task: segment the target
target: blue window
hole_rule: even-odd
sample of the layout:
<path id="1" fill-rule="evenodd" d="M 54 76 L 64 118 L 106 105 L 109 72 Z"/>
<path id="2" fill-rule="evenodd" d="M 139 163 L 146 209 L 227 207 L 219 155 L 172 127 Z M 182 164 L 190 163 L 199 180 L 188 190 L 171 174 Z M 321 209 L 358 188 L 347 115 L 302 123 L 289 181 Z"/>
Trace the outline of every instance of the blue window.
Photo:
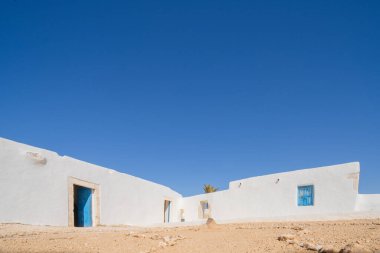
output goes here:
<path id="1" fill-rule="evenodd" d="M 310 185 L 306 186 L 299 186 L 298 189 L 298 206 L 313 206 L 314 204 L 314 187 L 313 185 Z"/>

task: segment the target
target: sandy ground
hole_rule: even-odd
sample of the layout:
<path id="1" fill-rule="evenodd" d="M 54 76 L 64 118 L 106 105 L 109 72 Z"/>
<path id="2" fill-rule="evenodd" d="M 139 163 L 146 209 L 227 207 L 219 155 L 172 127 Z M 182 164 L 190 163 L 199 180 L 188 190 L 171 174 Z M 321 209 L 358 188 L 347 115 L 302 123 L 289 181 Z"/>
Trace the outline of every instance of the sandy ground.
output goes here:
<path id="1" fill-rule="evenodd" d="M 350 243 L 352 248 L 363 250 L 358 252 L 380 252 L 380 219 L 373 219 L 369 220 L 332 221 L 318 222 L 273 222 L 215 225 L 207 225 L 188 227 L 163 228 L 107 227 L 85 228 L 69 228 L 25 225 L 15 224 L 0 224 L 0 252 L 70 252 L 74 253 L 87 252 L 134 252 L 138 253 L 165 252 L 189 252 L 194 253 L 201 252 L 214 253 L 235 252 L 318 252 L 338 252 Z M 356 252 L 347 248 L 345 252 Z"/>

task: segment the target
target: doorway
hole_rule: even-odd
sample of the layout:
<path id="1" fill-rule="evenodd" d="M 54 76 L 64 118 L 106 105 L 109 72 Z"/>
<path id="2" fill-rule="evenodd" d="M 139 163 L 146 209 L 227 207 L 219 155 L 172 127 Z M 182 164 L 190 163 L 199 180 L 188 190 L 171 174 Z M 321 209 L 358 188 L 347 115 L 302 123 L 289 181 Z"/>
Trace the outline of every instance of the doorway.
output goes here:
<path id="1" fill-rule="evenodd" d="M 170 213 L 171 205 L 171 201 L 167 200 L 165 200 L 164 203 L 164 223 L 169 223 L 170 221 Z"/>
<path id="2" fill-rule="evenodd" d="M 71 177 L 68 177 L 68 226 L 73 227 L 85 227 L 98 226 L 100 223 L 100 185 L 96 184 L 86 181 Z"/>
<path id="3" fill-rule="evenodd" d="M 201 219 L 205 219 L 209 218 L 210 214 L 210 210 L 208 201 L 206 200 L 202 200 L 204 201 L 200 201 L 198 216 L 200 217 L 197 217 Z"/>
<path id="4" fill-rule="evenodd" d="M 74 226 L 77 227 L 91 227 L 93 223 L 92 220 L 92 189 L 88 188 L 82 186 L 74 185 Z"/>

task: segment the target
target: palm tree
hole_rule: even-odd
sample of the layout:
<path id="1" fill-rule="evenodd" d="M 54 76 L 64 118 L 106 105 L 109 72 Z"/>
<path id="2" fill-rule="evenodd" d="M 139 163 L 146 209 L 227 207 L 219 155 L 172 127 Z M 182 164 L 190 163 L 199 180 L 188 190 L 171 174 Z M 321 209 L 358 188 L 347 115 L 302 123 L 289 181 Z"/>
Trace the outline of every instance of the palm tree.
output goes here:
<path id="1" fill-rule="evenodd" d="M 219 189 L 217 188 L 216 188 L 209 184 L 205 184 L 203 188 L 203 189 L 205 193 L 210 193 L 215 192 Z"/>

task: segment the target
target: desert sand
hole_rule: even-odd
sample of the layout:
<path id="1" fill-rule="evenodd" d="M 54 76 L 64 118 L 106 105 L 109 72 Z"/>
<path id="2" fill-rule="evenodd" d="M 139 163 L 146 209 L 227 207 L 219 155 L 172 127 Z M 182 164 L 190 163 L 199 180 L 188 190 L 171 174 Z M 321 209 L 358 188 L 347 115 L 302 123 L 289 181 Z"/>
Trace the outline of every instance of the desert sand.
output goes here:
<path id="1" fill-rule="evenodd" d="M 186 227 L 160 228 L 141 228 L 125 226 L 117 227 L 73 228 L 24 225 L 18 224 L 0 224 L 0 252 L 70 252 L 74 253 L 91 252 L 105 252 L 109 253 L 124 252 L 138 253 L 167 252 L 215 253 L 234 252 L 339 252 L 380 252 L 380 219 L 370 219 L 368 220 L 330 221 L 310 222 L 262 222 L 219 225 L 215 224 Z"/>

